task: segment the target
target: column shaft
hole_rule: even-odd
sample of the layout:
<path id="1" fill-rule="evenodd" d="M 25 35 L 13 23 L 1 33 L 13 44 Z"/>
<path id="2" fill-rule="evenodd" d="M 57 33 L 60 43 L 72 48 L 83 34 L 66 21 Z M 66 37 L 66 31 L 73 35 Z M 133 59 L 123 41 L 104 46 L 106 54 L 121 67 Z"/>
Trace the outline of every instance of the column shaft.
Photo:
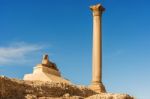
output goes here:
<path id="1" fill-rule="evenodd" d="M 90 86 L 91 89 L 99 93 L 106 92 L 105 88 L 102 82 L 102 30 L 101 25 L 102 21 L 101 23 L 102 12 L 104 11 L 104 7 L 103 9 L 102 5 L 98 4 L 97 5 L 91 6 L 91 9 L 93 13 L 93 41 L 92 56 L 92 84 Z"/>
<path id="2" fill-rule="evenodd" d="M 93 73 L 92 82 L 95 83 L 100 83 L 102 79 L 102 41 L 101 26 L 101 16 L 99 15 L 93 15 L 93 57 L 92 61 Z"/>

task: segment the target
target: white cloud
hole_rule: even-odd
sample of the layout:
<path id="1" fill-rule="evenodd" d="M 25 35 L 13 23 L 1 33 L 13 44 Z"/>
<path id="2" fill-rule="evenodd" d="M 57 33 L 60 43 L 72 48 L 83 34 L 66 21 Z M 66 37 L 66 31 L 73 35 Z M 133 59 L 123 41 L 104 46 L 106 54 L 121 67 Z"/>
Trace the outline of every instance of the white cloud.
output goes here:
<path id="1" fill-rule="evenodd" d="M 11 65 L 16 64 L 18 64 L 26 62 L 26 60 L 29 60 L 27 56 L 31 54 L 35 53 L 43 49 L 43 46 L 36 44 L 29 44 L 22 42 L 18 42 L 20 43 L 13 43 L 7 46 L 0 46 L 0 65 L 8 65 L 13 64 Z"/>

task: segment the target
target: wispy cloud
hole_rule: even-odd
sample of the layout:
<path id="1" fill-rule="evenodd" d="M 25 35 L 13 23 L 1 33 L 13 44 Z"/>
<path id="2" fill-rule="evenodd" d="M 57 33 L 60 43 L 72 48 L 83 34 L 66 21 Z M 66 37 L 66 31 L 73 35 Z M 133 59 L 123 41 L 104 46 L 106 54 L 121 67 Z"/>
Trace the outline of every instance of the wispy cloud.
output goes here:
<path id="1" fill-rule="evenodd" d="M 27 60 L 27 56 L 32 53 L 35 53 L 43 49 L 43 46 L 36 44 L 30 44 L 22 42 L 17 43 L 19 42 L 15 43 L 13 43 L 6 46 L 0 46 L 0 65 L 5 65 L 14 64 L 18 64 L 23 63 Z"/>

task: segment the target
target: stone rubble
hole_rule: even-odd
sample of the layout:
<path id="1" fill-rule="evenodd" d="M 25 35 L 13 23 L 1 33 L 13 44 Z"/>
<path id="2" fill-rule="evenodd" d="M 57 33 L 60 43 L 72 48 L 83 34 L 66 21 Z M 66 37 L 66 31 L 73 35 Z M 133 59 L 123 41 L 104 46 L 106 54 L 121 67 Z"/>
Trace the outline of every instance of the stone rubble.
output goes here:
<path id="1" fill-rule="evenodd" d="M 0 76 L 0 99 L 132 99 L 134 98 L 130 96 L 125 94 L 116 94 L 106 93 L 98 94 L 90 89 L 84 86 L 79 86 L 66 83 L 56 82 L 51 82 L 33 81 L 27 81 L 15 79 L 11 79 L 4 76 Z"/>
<path id="2" fill-rule="evenodd" d="M 92 95 L 92 96 L 85 98 L 88 99 L 136 99 L 126 94 L 120 94 L 106 93 L 102 93 L 100 94 Z"/>
<path id="3" fill-rule="evenodd" d="M 0 99 L 39 99 L 43 97 L 70 97 L 74 96 L 87 97 L 95 94 L 95 92 L 85 87 L 80 87 L 73 85 L 65 83 L 54 82 L 50 82 L 34 81 L 27 81 L 14 79 L 10 79 L 6 77 L 0 77 Z"/>

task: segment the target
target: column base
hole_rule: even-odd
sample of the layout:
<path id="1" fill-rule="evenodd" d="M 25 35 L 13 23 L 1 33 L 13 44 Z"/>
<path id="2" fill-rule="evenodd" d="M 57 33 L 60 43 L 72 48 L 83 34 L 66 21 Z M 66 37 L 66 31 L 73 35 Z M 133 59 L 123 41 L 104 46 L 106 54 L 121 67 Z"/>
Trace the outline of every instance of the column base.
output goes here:
<path id="1" fill-rule="evenodd" d="M 89 84 L 89 88 L 98 93 L 106 93 L 106 90 L 104 85 L 102 84 L 104 83 L 99 83 L 95 82 L 97 83 L 93 82 L 90 86 Z"/>

